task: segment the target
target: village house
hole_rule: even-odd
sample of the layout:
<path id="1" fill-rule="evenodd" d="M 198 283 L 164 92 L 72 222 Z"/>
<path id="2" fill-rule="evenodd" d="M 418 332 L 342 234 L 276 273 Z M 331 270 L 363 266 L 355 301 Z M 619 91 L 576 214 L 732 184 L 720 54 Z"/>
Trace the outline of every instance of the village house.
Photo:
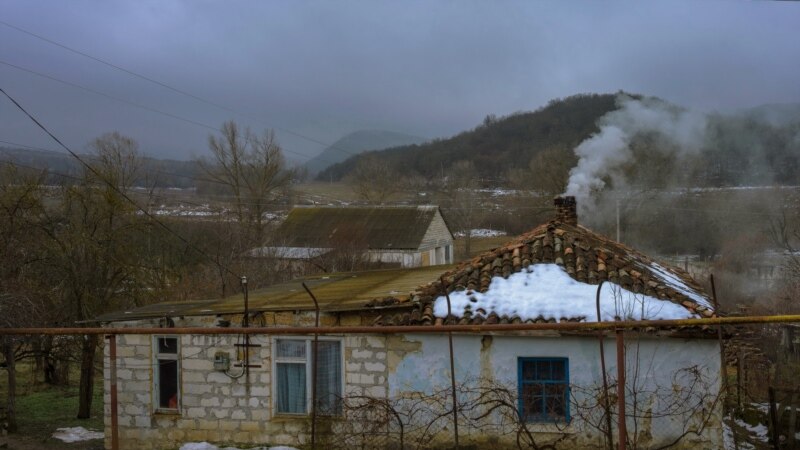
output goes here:
<path id="1" fill-rule="evenodd" d="M 244 307 L 241 295 L 222 300 L 162 303 L 99 317 L 106 327 L 164 327 L 159 335 L 122 334 L 117 337 L 117 377 L 121 449 L 172 449 L 188 441 L 206 441 L 227 445 L 308 445 L 313 425 L 318 448 L 400 448 L 400 443 L 428 448 L 453 444 L 451 373 L 447 333 L 435 331 L 443 324 L 503 324 L 598 321 L 594 303 L 600 282 L 601 320 L 683 319 L 715 316 L 707 294 L 682 271 L 662 265 L 636 251 L 577 225 L 574 198 L 557 199 L 558 217 L 493 250 L 453 266 L 439 266 L 319 275 L 249 293 L 249 326 L 275 328 L 278 334 L 243 335 L 171 335 L 170 327 L 223 327 L 242 323 Z M 603 381 L 597 331 L 501 331 L 453 333 L 452 338 L 461 443 L 506 448 L 530 442 L 556 442 L 556 448 L 599 448 L 605 436 Z M 720 351 L 715 332 L 698 328 L 644 329 L 625 331 L 626 352 L 628 435 L 642 449 L 677 443 L 673 448 L 721 448 Z M 318 336 L 315 384 L 311 354 L 315 335 L 280 334 L 281 327 L 313 327 L 316 309 L 305 287 L 318 299 L 321 325 L 343 329 Z M 607 384 L 614 386 L 617 360 L 613 335 L 604 339 Z M 109 349 L 105 353 L 106 446 L 110 445 Z M 429 327 L 434 332 L 381 332 L 389 326 Z M 357 334 L 345 332 L 351 326 L 374 326 L 375 333 Z"/>
<path id="2" fill-rule="evenodd" d="M 368 262 L 380 264 L 385 267 L 415 267 L 448 264 L 453 264 L 453 236 L 437 206 L 379 206 L 361 207 L 299 206 L 291 210 L 276 232 L 278 245 L 252 250 L 250 256 L 292 260 L 296 266 L 301 261 L 324 265 L 327 257 L 333 258 L 336 254 L 347 253 L 362 257 Z"/>

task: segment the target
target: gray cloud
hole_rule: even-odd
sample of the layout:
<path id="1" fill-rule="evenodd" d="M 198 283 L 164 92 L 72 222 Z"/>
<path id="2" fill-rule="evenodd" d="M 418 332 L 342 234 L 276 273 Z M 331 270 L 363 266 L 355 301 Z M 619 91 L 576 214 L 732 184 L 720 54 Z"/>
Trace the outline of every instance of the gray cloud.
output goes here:
<path id="1" fill-rule="evenodd" d="M 0 59 L 144 105 L 214 126 L 231 117 L 255 128 L 282 127 L 327 143 L 348 132 L 365 128 L 387 129 L 427 137 L 447 136 L 477 124 L 486 115 L 535 109 L 553 98 L 584 92 L 612 92 L 622 90 L 657 96 L 700 110 L 728 110 L 761 104 L 800 101 L 800 50 L 796 43 L 796 28 L 800 20 L 800 5 L 791 3 L 671 2 L 656 5 L 632 3 L 412 2 L 294 2 L 169 2 L 4 1 L 0 19 L 249 115 L 242 118 L 152 85 L 0 25 Z M 71 145 L 81 149 L 93 136 L 115 129 L 139 139 L 142 150 L 164 157 L 184 158 L 205 153 L 208 130 L 150 113 L 0 65 L 1 83 Z M 3 100 L 0 140 L 53 147 Z M 323 145 L 279 131 L 279 138 L 294 158 L 319 152 Z"/>

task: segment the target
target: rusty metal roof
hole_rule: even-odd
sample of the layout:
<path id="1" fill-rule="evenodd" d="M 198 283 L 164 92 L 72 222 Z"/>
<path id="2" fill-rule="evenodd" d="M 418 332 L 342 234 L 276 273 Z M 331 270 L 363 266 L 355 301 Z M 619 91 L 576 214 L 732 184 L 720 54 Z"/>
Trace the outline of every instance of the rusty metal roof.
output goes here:
<path id="1" fill-rule="evenodd" d="M 249 293 L 249 309 L 254 312 L 263 311 L 294 311 L 314 309 L 313 302 L 302 286 L 303 281 L 315 295 L 320 305 L 320 310 L 329 312 L 363 310 L 370 304 L 370 308 L 375 309 L 376 301 L 391 299 L 386 303 L 396 307 L 410 303 L 413 292 L 418 288 L 434 281 L 453 266 L 429 266 L 424 268 L 380 270 L 350 273 L 326 274 L 303 278 L 257 290 Z M 183 316 L 195 316 L 242 313 L 244 309 L 243 294 L 237 294 L 224 299 L 160 303 L 130 310 L 111 313 L 100 316 L 95 321 L 108 322 Z"/>

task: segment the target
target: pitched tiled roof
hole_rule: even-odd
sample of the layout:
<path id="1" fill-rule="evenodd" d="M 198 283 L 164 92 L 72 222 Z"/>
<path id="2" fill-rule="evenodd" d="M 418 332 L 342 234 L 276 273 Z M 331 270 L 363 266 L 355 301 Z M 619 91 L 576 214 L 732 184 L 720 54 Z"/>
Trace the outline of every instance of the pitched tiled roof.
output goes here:
<path id="1" fill-rule="evenodd" d="M 423 238 L 438 210 L 436 206 L 345 207 L 318 207 L 295 207 L 291 211 L 276 233 L 286 241 L 286 246 L 303 247 L 333 247 L 344 244 L 363 244 L 372 249 L 418 249 Z M 360 242 L 351 242 L 352 238 Z"/>
<path id="2" fill-rule="evenodd" d="M 687 273 L 675 268 L 668 268 L 632 249 L 580 226 L 554 221 L 538 227 L 520 236 L 503 246 L 461 263 L 441 276 L 449 292 L 467 290 L 487 292 L 493 277 L 507 277 L 534 264 L 552 263 L 562 267 L 570 277 L 580 282 L 596 285 L 603 281 L 610 281 L 631 292 L 642 294 L 683 306 L 689 312 L 702 317 L 713 317 L 714 313 L 709 298 Z M 433 314 L 433 304 L 435 299 L 443 294 L 442 282 L 435 281 L 418 289 L 414 294 L 412 307 L 407 311 L 379 317 L 375 324 L 393 325 L 414 324 L 442 324 L 519 323 L 525 321 L 518 317 L 498 316 L 495 312 L 478 309 L 461 317 L 436 318 Z M 566 317 L 559 320 L 581 321 L 584 317 Z M 540 318 L 527 321 L 555 321 L 556 318 Z M 379 303 L 386 306 L 386 299 Z"/>

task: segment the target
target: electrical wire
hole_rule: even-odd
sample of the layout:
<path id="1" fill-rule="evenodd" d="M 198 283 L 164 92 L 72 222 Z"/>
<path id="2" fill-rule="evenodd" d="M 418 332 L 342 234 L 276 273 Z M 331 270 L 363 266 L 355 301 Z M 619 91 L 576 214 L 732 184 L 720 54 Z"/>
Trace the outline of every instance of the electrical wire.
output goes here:
<path id="1" fill-rule="evenodd" d="M 202 128 L 217 132 L 222 132 L 221 128 L 177 115 L 118 97 L 78 84 L 68 81 L 5 61 L 0 60 L 0 64 L 59 83 L 103 97 L 135 107 L 149 112 L 158 114 Z M 281 148 L 283 152 L 290 153 L 305 159 L 309 160 L 313 158 L 295 151 Z M 331 160 L 325 160 L 328 162 L 334 164 Z"/>
<path id="2" fill-rule="evenodd" d="M 244 113 L 204 98 L 155 79 L 125 68 L 100 58 L 24 29 L 4 21 L 0 20 L 0 24 L 65 50 L 89 59 L 109 67 L 176 93 L 236 115 L 249 118 L 260 122 L 261 119 L 252 114 Z M 355 157 L 358 153 L 354 153 L 344 149 L 283 127 L 273 125 L 266 128 L 274 128 L 292 135 L 323 146 L 331 148 Z M 431 139 L 425 137 L 410 135 L 410 136 L 427 141 Z"/>
<path id="3" fill-rule="evenodd" d="M 4 95 L 22 112 L 52 139 L 76 159 L 87 169 L 123 198 L 170 234 L 174 236 L 190 248 L 191 248 L 207 259 L 212 262 L 219 268 L 232 275 L 239 276 L 229 268 L 213 258 L 204 251 L 166 225 L 156 217 L 143 208 L 123 191 L 100 174 L 96 169 L 86 162 L 53 134 L 8 93 L 1 87 L 0 92 Z"/>

